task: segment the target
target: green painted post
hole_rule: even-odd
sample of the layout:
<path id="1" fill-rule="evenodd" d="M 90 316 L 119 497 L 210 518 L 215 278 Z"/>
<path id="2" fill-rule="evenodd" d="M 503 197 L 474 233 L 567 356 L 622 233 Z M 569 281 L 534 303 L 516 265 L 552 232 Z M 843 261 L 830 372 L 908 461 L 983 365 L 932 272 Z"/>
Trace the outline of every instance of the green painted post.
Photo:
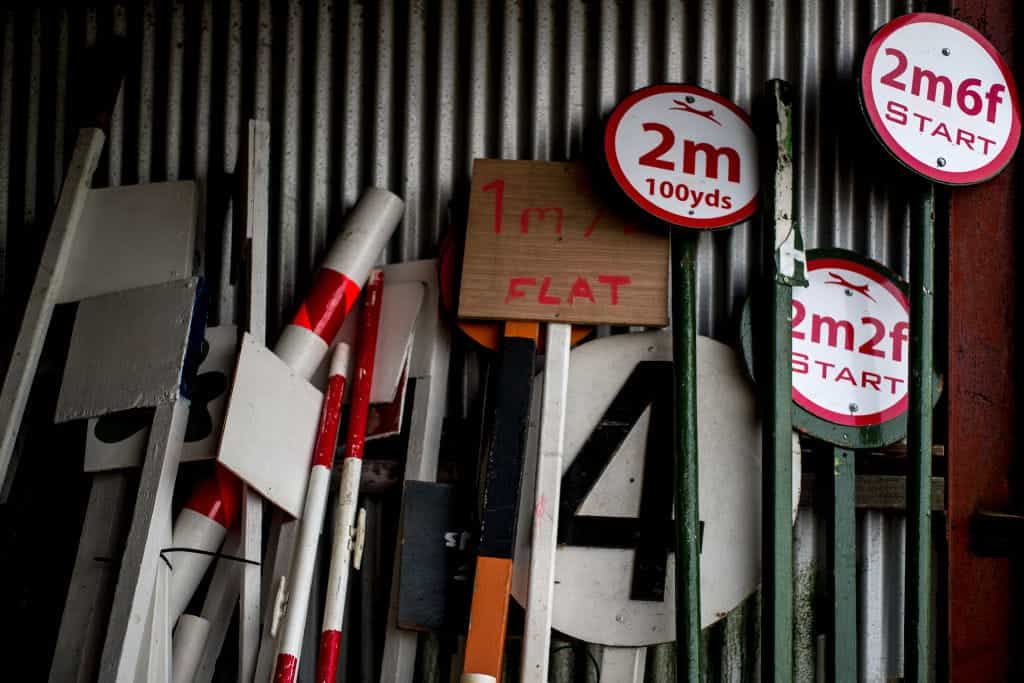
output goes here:
<path id="1" fill-rule="evenodd" d="M 677 681 L 693 683 L 700 681 L 700 639 L 701 629 L 699 551 L 697 408 L 696 331 L 696 267 L 698 236 L 682 229 L 671 232 L 672 260 L 672 314 L 675 402 L 676 493 L 675 497 L 676 549 L 675 592 L 676 599 Z"/>
<path id="2" fill-rule="evenodd" d="M 911 683 L 925 683 L 929 677 L 931 661 L 931 548 L 930 503 L 933 389 L 934 201 L 934 188 L 929 182 L 911 213 L 910 288 L 910 386 L 908 424 L 907 531 L 906 545 L 905 680 Z"/>
<path id="3" fill-rule="evenodd" d="M 769 263 L 768 304 L 764 314 L 769 330 L 766 347 L 766 408 L 763 427 L 762 560 L 763 589 L 762 680 L 783 683 L 793 681 L 793 556 L 792 513 L 792 420 L 791 331 L 792 285 L 806 285 L 802 238 L 794 215 L 792 145 L 792 98 L 789 86 L 784 81 L 773 80 L 768 83 L 772 108 L 772 146 L 764 167 L 770 171 L 764 214 L 770 225 Z"/>
<path id="4" fill-rule="evenodd" d="M 832 509 L 829 524 L 829 531 L 831 570 L 831 589 L 834 607 L 832 615 L 832 636 L 830 644 L 830 680 L 836 683 L 854 683 L 858 680 L 857 639 L 856 536 L 855 505 L 855 458 L 853 450 L 833 448 Z"/>

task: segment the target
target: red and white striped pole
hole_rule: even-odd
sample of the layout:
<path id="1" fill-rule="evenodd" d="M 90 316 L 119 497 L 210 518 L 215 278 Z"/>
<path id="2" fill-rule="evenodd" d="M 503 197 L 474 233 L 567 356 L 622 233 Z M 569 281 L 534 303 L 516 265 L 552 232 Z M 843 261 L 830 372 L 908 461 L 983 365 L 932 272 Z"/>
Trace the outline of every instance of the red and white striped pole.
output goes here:
<path id="1" fill-rule="evenodd" d="M 355 382 L 351 399 L 346 441 L 347 449 L 342 466 L 323 625 L 320 642 L 316 673 L 316 683 L 333 683 L 335 679 L 350 563 L 352 557 L 356 512 L 375 357 L 379 311 L 379 305 L 376 316 L 363 316 L 357 340 L 358 348 L 355 371 Z M 375 286 L 381 290 L 383 285 L 383 272 L 375 271 L 368 286 L 367 310 L 369 310 L 369 296 Z"/>
<path id="2" fill-rule="evenodd" d="M 374 264 L 402 218 L 405 203 L 394 194 L 379 188 L 371 188 L 365 192 L 347 218 L 345 227 L 330 249 L 307 297 L 275 346 L 275 353 L 300 376 L 309 379 L 318 367 L 356 299 Z M 214 476 L 199 485 L 175 522 L 172 545 L 177 548 L 189 548 L 214 552 L 221 545 L 228 529 L 237 521 L 241 491 L 239 481 L 223 467 L 218 466 Z M 183 613 L 212 560 L 212 556 L 196 553 L 176 553 L 172 561 L 170 617 L 175 621 Z"/>
<path id="3" fill-rule="evenodd" d="M 349 356 L 349 344 L 342 343 L 337 346 L 332 358 L 327 390 L 324 398 L 297 542 L 289 576 L 289 592 L 282 633 L 279 643 L 274 678 L 275 683 L 295 683 L 310 594 L 316 552 L 323 524 L 336 445 Z M 367 306 L 374 295 L 371 283 L 367 290 Z"/>

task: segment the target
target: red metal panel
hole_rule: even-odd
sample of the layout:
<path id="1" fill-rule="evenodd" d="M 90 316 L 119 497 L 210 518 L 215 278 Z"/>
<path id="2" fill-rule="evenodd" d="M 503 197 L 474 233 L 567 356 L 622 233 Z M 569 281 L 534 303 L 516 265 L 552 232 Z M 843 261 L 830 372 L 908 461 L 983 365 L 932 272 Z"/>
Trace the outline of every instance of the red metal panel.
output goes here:
<path id="1" fill-rule="evenodd" d="M 975 557 L 968 550 L 969 516 L 980 508 L 1004 510 L 1009 506 L 1008 475 L 1014 446 L 1016 401 L 1014 386 L 1013 337 L 1016 290 L 1014 272 L 1015 236 L 1015 184 L 1016 162 L 987 184 L 951 191 L 949 257 L 948 458 L 948 645 L 950 681 L 1009 681 L 1010 565 L 1007 559 Z M 1009 63 L 1013 66 L 1014 0 L 953 0 L 952 15 L 982 31 Z"/>

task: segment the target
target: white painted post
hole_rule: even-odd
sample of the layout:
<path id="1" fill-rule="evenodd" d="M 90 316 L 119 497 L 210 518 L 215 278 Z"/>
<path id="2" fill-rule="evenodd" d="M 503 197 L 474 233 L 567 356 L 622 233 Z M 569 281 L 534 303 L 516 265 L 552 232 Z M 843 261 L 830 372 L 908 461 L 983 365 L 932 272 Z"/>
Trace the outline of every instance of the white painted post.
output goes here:
<path id="1" fill-rule="evenodd" d="M 600 673 L 600 682 L 605 683 L 642 683 L 644 679 L 647 649 L 643 647 L 619 647 L 605 646 L 602 651 Z"/>
<path id="2" fill-rule="evenodd" d="M 266 327 L 268 260 L 269 184 L 270 127 L 268 122 L 249 120 L 248 162 L 245 215 L 246 232 L 249 242 L 248 257 L 248 332 L 260 343 L 266 344 Z M 253 683 L 259 649 L 260 625 L 261 572 L 259 565 L 247 564 L 243 566 L 239 611 L 239 656 L 238 683 Z M 243 557 L 257 562 L 261 560 L 262 544 L 263 498 L 243 484 L 241 519 L 242 528 L 241 551 Z"/>
<path id="3" fill-rule="evenodd" d="M 552 608 L 555 562 L 565 429 L 570 349 L 571 325 L 548 323 L 547 331 L 537 471 L 532 533 L 532 546 L 521 667 L 521 680 L 525 683 L 547 683 L 552 620 Z"/>
<path id="4" fill-rule="evenodd" d="M 26 308 L 0 396 L 0 491 L 4 492 L 0 499 L 6 498 L 8 469 L 31 387 L 55 304 L 60 296 L 63 276 L 70 258 L 92 176 L 96 168 L 105 139 L 103 131 L 97 128 L 83 128 L 79 135 Z"/>
<path id="5" fill-rule="evenodd" d="M 161 550 L 166 538 L 158 532 L 162 515 L 170 516 L 173 488 L 181 453 L 188 413 L 189 401 L 180 396 L 176 401 L 156 407 L 145 461 L 142 470 L 133 518 L 123 555 L 100 666 L 99 680 L 120 682 L 134 680 L 135 668 L 142 645 L 143 627 L 148 617 Z"/>

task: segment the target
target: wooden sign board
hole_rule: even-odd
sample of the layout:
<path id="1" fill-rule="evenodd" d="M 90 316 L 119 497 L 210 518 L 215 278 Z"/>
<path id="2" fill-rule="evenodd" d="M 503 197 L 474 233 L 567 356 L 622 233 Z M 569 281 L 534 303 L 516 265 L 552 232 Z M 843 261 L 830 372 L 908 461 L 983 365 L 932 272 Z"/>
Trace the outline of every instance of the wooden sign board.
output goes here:
<path id="1" fill-rule="evenodd" d="M 582 164 L 565 162 L 475 160 L 458 313 L 463 318 L 530 320 L 571 323 L 667 326 L 667 301 L 669 245 L 667 235 L 654 226 L 642 226 L 618 214 L 598 198 Z"/>

